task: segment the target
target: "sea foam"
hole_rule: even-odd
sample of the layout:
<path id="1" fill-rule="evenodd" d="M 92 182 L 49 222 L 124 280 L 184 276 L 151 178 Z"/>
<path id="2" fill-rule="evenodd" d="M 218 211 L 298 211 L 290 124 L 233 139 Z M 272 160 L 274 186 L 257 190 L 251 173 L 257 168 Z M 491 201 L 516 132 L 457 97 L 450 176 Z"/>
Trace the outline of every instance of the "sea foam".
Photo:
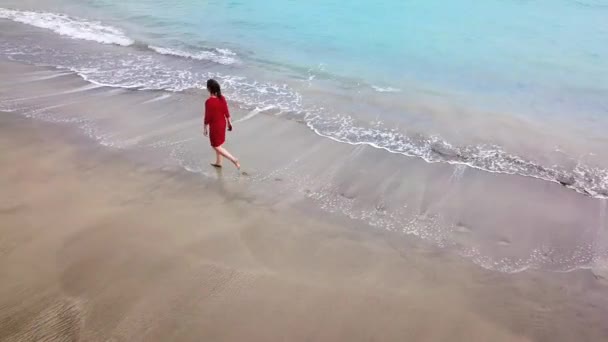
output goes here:
<path id="1" fill-rule="evenodd" d="M 22 11 L 0 8 L 0 18 L 9 20 L 49 30 L 61 35 L 76 39 L 93 41 L 105 44 L 112 44 L 124 46 L 132 45 L 135 42 L 130 38 L 121 30 L 111 26 L 104 25 L 96 21 L 90 21 L 78 18 L 68 16 L 64 14 L 59 14 L 44 12 Z"/>
<path id="2" fill-rule="evenodd" d="M 154 46 L 152 45 L 147 47 L 160 54 L 169 55 L 197 60 L 208 61 L 226 65 L 234 64 L 239 61 L 234 57 L 237 54 L 227 49 L 219 49 L 207 50 L 195 52 L 189 52 L 177 49 L 162 47 Z"/>

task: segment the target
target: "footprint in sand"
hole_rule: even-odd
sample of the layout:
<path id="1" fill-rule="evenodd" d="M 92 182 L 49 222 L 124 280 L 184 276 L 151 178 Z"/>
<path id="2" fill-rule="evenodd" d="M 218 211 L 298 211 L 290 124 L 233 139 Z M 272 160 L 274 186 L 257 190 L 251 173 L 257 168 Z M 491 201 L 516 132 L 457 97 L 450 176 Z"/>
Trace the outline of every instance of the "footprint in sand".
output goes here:
<path id="1" fill-rule="evenodd" d="M 500 240 L 499 238 L 498 245 L 503 246 L 508 246 L 512 243 L 511 242 L 509 239 L 505 238 L 501 238 Z"/>
<path id="2" fill-rule="evenodd" d="M 459 233 L 471 233 L 472 231 L 470 228 L 461 223 L 457 223 L 454 229 L 454 231 L 455 231 Z"/>

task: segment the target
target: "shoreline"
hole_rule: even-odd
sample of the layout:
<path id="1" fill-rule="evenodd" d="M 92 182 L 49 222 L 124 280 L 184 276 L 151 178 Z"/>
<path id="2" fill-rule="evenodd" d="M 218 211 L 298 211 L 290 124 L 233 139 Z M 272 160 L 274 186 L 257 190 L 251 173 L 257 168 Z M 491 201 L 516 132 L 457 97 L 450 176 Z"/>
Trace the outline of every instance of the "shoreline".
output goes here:
<path id="1" fill-rule="evenodd" d="M 1 251 L 0 269 L 6 275 L 0 287 L 0 338 L 9 341 L 40 339 L 157 341 L 170 340 L 328 340 L 402 340 L 414 337 L 421 341 L 454 340 L 481 341 L 598 341 L 608 336 L 603 324 L 608 318 L 607 288 L 586 271 L 567 273 L 525 272 L 512 275 L 487 271 L 448 253 L 411 244 L 395 233 L 354 228 L 348 219 L 328 222 L 287 205 L 270 207 L 252 199 L 234 181 L 209 180 L 178 169 L 162 171 L 134 161 L 123 153 L 100 147 L 72 129 L 4 113 L 0 117 L 0 184 L 5 193 L 0 211 Z"/>
<path id="2" fill-rule="evenodd" d="M 607 209 L 604 201 L 587 197 L 557 184 L 523 176 L 491 173 L 472 168 L 444 163 L 428 163 L 420 159 L 390 153 L 364 145 L 350 145 L 319 137 L 296 119 L 268 114 L 261 114 L 239 123 L 236 131 L 229 134 L 227 147 L 244 161 L 248 176 L 237 184 L 250 190 L 258 203 L 281 206 L 314 205 L 329 214 L 359 222 L 369 228 L 398 232 L 437 246 L 445 247 L 485 268 L 510 273 L 532 268 L 562 272 L 574 269 L 595 267 L 596 259 L 608 254 Z M 101 145 L 124 152 L 135 160 L 149 163 L 159 168 L 179 167 L 212 180 L 219 179 L 217 173 L 206 166 L 212 156 L 205 140 L 200 137 L 200 93 L 161 94 L 151 92 L 92 86 L 75 75 L 13 62 L 1 62 L 0 69 L 7 72 L 7 77 L 0 85 L 0 102 L 4 108 L 14 109 L 14 114 L 45 121 L 60 123 L 78 130 Z M 248 116 L 247 112 L 234 110 L 235 121 Z M 235 176 L 231 173 L 222 173 L 226 181 Z"/>
<path id="3" fill-rule="evenodd" d="M 228 94 L 248 111 L 263 110 L 269 115 L 284 116 L 293 115 L 295 120 L 303 120 L 318 134 L 343 143 L 368 145 L 434 162 L 460 164 L 491 172 L 521 175 L 563 184 L 572 190 L 596 198 L 606 198 L 607 160 L 604 137 L 598 133 L 594 139 L 585 139 L 593 127 L 577 128 L 567 121 L 557 125 L 557 117 L 566 118 L 567 114 L 534 118 L 534 114 L 523 118 L 514 110 L 502 113 L 500 104 L 486 104 L 483 109 L 471 105 L 472 100 L 465 103 L 417 89 L 414 85 L 400 96 L 369 94 L 364 90 L 350 92 L 335 86 L 329 87 L 321 81 L 306 84 L 302 78 L 273 78 L 267 83 L 263 82 L 265 70 L 252 71 L 247 67 L 234 70 L 228 66 L 210 62 L 201 67 L 196 60 L 175 56 L 157 55 L 135 49 L 124 55 L 131 48 L 72 39 L 57 39 L 56 34 L 39 28 L 21 27 L 25 24 L 7 21 L 0 23 L 7 31 L 15 34 L 14 41 L 33 36 L 44 42 L 54 42 L 42 45 L 43 55 L 53 55 L 57 48 L 71 52 L 50 61 L 37 57 L 40 51 L 8 43 L 6 58 L 29 64 L 55 66 L 63 70 L 71 70 L 87 81 L 116 88 L 182 91 L 204 88 L 199 81 L 213 76 L 229 87 Z M 70 60 L 82 52 L 86 61 L 93 56 L 117 54 L 110 60 L 95 60 L 93 69 L 79 58 Z M 130 59 L 133 53 L 141 53 L 142 59 Z M 157 73 L 141 73 L 145 69 L 158 70 Z M 185 62 L 194 62 L 186 70 L 182 69 Z M 128 66 L 148 63 L 134 70 Z M 384 122 L 377 127 L 374 122 Z"/>

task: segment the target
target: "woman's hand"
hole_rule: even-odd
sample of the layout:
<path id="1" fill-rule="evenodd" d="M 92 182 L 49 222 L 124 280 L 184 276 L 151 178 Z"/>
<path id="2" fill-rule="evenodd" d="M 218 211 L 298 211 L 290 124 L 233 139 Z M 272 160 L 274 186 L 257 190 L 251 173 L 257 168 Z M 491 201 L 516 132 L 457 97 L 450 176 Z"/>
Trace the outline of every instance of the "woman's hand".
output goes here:
<path id="1" fill-rule="evenodd" d="M 203 131 L 204 136 L 207 137 L 208 135 L 208 130 L 207 126 L 204 126 Z"/>

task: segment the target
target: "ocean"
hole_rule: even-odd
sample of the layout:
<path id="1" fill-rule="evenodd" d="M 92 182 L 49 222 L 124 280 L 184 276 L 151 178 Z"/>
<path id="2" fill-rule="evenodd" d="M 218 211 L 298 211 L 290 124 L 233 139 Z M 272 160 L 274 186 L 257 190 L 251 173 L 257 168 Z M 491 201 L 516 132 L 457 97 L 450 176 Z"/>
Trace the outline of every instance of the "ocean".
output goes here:
<path id="1" fill-rule="evenodd" d="M 154 101 L 162 102 L 176 94 L 200 93 L 209 77 L 217 78 L 237 115 L 237 122 L 245 122 L 259 116 L 275 117 L 302 124 L 315 135 L 342 144 L 370 147 L 387 154 L 455 167 L 458 173 L 471 168 L 486 173 L 530 178 L 566 187 L 570 191 L 602 202 L 608 195 L 608 47 L 608 0 L 579 0 L 399 1 L 253 1 L 80 0 L 26 1 L 0 0 L 0 58 L 74 73 L 92 85 L 159 93 Z M 112 131 L 121 127 L 103 121 L 88 130 L 103 131 L 104 144 L 124 147 L 142 139 Z M 183 148 L 178 153 L 187 169 L 197 171 L 203 166 Z M 17 110 L 15 100 L 0 102 L 0 110 Z M 195 121 L 176 115 L 173 124 L 196 125 Z"/>

